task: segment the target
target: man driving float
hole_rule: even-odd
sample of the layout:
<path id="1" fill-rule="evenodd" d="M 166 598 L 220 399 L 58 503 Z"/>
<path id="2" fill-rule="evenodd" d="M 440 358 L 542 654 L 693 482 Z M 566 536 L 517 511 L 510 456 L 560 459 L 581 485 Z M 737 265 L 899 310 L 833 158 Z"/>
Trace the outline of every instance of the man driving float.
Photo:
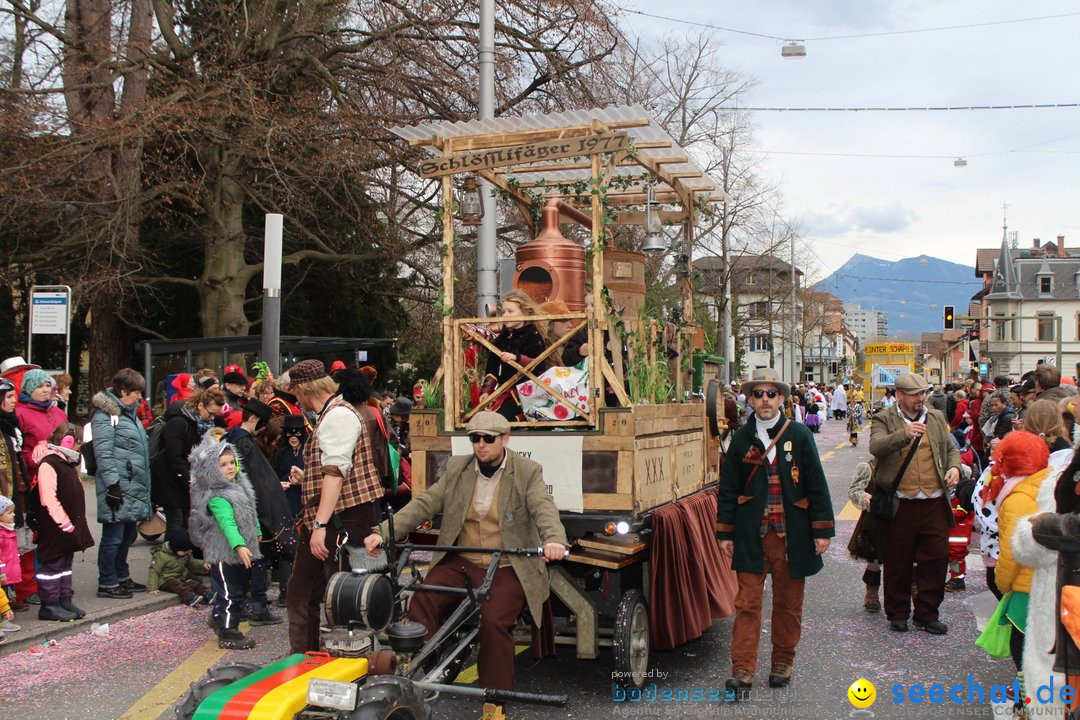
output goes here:
<path id="1" fill-rule="evenodd" d="M 490 548 L 543 546 L 543 557 L 504 556 L 494 577 L 489 598 L 481 603 L 480 640 L 478 664 L 480 685 L 488 688 L 509 689 L 513 686 L 515 652 L 512 629 L 525 604 L 538 627 L 543 619 L 542 609 L 549 593 L 546 562 L 562 560 L 568 548 L 568 541 L 555 504 L 544 483 L 541 465 L 507 448 L 511 426 L 499 413 L 485 411 L 476 414 L 465 428 L 472 445 L 472 456 L 452 456 L 442 479 L 408 503 L 394 516 L 396 541 L 401 539 L 424 521 L 443 514 L 437 544 Z M 467 576 L 473 587 L 481 586 L 492 555 L 475 553 L 436 553 L 424 583 L 463 588 Z M 461 599 L 440 593 L 415 593 L 410 603 L 409 618 L 426 626 L 428 640 Z M 374 556 L 389 532 L 386 521 L 364 540 L 368 552 Z M 485 706 L 485 717 L 502 717 L 500 709 Z"/>

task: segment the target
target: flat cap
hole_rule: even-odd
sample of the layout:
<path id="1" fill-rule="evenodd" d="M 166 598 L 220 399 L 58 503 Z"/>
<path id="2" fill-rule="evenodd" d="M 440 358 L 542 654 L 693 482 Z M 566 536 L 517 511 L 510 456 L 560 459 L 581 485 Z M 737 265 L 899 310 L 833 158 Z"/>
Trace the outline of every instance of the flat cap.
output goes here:
<path id="1" fill-rule="evenodd" d="M 896 378 L 895 387 L 897 391 L 907 394 L 916 394 L 925 392 L 930 389 L 927 381 L 923 376 L 913 373 L 905 373 Z"/>
<path id="2" fill-rule="evenodd" d="M 466 428 L 466 433 L 486 433 L 494 435 L 510 434 L 511 428 L 508 420 L 500 414 L 492 411 L 481 411 L 471 418 Z"/>
<path id="3" fill-rule="evenodd" d="M 300 361 L 289 368 L 289 374 L 291 382 L 296 385 L 301 385 L 318 380 L 328 376 L 324 365 L 321 361 L 314 359 L 306 359 Z"/>

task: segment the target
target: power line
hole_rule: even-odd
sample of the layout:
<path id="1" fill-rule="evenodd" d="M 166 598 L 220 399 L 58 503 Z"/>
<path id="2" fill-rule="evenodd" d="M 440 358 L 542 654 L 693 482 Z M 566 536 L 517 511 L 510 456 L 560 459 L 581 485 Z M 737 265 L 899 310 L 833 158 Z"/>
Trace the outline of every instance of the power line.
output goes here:
<path id="1" fill-rule="evenodd" d="M 827 106 L 813 107 L 739 106 L 717 106 L 718 110 L 752 111 L 759 112 L 937 112 L 960 111 L 1012 110 L 1033 109 L 1063 109 L 1080 107 L 1080 103 L 1033 103 L 1031 104 L 971 105 L 934 106 L 845 106 L 831 107 Z"/>
<path id="2" fill-rule="evenodd" d="M 955 25 L 926 28 L 816 37 L 798 37 L 804 41 L 823 41 L 875 37 L 932 32 L 993 26 L 1065 18 L 1080 15 L 1080 12 L 1059 14 Z M 628 13 L 708 29 L 780 41 L 792 39 L 797 36 L 781 36 L 744 30 L 650 13 L 633 9 L 623 9 Z"/>
<path id="3" fill-rule="evenodd" d="M 875 277 L 849 274 L 836 272 L 832 275 L 835 279 L 867 280 L 893 282 L 899 281 L 906 283 L 939 284 L 962 285 L 973 285 L 981 282 L 977 279 L 968 281 L 950 280 L 919 279 L 915 278 Z"/>

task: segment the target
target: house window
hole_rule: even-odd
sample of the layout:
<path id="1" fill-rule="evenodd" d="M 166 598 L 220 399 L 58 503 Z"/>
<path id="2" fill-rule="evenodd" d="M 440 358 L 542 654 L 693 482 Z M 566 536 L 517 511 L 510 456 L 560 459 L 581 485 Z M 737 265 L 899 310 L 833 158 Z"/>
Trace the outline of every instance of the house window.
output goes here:
<path id="1" fill-rule="evenodd" d="M 771 350 L 771 344 L 767 335 L 753 335 L 749 337 L 748 344 L 748 348 L 750 352 L 759 351 L 767 351 Z"/>
<path id="2" fill-rule="evenodd" d="M 1037 322 L 1037 341 L 1055 341 L 1055 316 L 1051 315 L 1039 315 Z"/>
<path id="3" fill-rule="evenodd" d="M 749 286 L 753 286 L 757 284 L 755 274 L 753 271 L 750 271 L 745 274 L 745 285 Z"/>
<path id="4" fill-rule="evenodd" d="M 993 322 L 994 328 L 994 334 L 995 340 L 1000 341 L 1005 341 L 1005 322 L 1001 321 Z"/>
<path id="5" fill-rule="evenodd" d="M 768 312 L 768 303 L 764 301 L 749 303 L 748 310 L 749 317 L 754 318 L 763 318 L 767 316 Z"/>
<path id="6" fill-rule="evenodd" d="M 1052 291 L 1052 276 L 1043 276 L 1039 278 L 1039 290 L 1040 294 L 1050 294 Z"/>

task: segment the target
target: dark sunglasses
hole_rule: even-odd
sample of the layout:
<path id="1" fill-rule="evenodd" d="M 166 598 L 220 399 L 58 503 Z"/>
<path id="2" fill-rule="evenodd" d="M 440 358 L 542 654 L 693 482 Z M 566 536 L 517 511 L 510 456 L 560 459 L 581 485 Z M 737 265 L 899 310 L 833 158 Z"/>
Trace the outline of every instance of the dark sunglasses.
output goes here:
<path id="1" fill-rule="evenodd" d="M 489 445 L 494 443 L 499 436 L 500 435 L 494 435 L 474 433 L 468 436 L 472 444 L 477 444 L 482 441 Z"/>
<path id="2" fill-rule="evenodd" d="M 766 396 L 771 399 L 776 398 L 779 394 L 779 392 L 775 390 L 754 390 L 752 392 L 753 398 L 760 399 Z"/>

